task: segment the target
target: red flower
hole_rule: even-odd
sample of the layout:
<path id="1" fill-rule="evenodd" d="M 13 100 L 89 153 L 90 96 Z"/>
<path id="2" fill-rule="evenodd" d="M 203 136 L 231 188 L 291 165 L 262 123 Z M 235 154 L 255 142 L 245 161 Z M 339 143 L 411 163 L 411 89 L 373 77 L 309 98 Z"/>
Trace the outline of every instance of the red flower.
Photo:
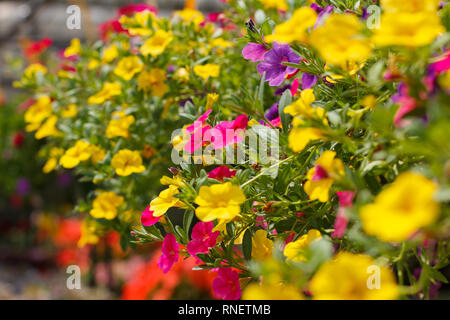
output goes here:
<path id="1" fill-rule="evenodd" d="M 23 132 L 19 131 L 13 137 L 13 145 L 15 148 L 19 148 L 23 145 L 25 138 L 25 134 Z"/>
<path id="2" fill-rule="evenodd" d="M 52 43 L 52 39 L 48 38 L 44 38 L 39 41 L 34 42 L 30 42 L 26 47 L 24 51 L 24 54 L 26 58 L 31 58 L 39 55 L 49 47 L 50 47 Z"/>
<path id="3" fill-rule="evenodd" d="M 236 171 L 234 170 L 230 170 L 228 167 L 224 166 L 220 166 L 207 173 L 208 177 L 222 181 L 225 179 L 223 178 L 230 178 L 236 175 Z"/>

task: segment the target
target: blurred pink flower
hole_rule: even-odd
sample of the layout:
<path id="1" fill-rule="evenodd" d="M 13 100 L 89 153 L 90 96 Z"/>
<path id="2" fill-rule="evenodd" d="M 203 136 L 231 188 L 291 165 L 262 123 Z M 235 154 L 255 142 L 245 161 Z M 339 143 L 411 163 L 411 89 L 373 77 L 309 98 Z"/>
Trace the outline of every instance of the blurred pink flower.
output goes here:
<path id="1" fill-rule="evenodd" d="M 236 170 L 231 170 L 226 166 L 220 166 L 207 173 L 208 177 L 222 181 L 225 179 L 223 178 L 230 178 L 236 175 Z"/>
<path id="2" fill-rule="evenodd" d="M 235 271 L 230 268 L 219 268 L 217 277 L 214 280 L 212 284 L 213 289 L 215 296 L 224 300 L 238 300 L 241 295 L 241 290 L 239 282 L 239 274 Z"/>

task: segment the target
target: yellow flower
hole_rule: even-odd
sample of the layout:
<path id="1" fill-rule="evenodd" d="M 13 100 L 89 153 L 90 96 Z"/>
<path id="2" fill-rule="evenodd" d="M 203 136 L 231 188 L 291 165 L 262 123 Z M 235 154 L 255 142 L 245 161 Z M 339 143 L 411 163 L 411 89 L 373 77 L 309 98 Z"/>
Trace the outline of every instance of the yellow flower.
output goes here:
<path id="1" fill-rule="evenodd" d="M 414 47 L 427 45 L 434 41 L 436 37 L 445 32 L 445 30 L 437 13 L 429 11 L 424 11 L 422 12 L 412 13 L 394 12 L 390 13 L 386 12 L 381 17 L 380 24 L 380 28 L 376 29 L 372 38 L 375 44 L 379 46 L 390 46 L 388 45 L 399 46 Z"/>
<path id="2" fill-rule="evenodd" d="M 323 134 L 319 129 L 315 128 L 294 128 L 290 133 L 288 138 L 289 142 L 289 147 L 295 152 L 299 152 L 303 150 L 307 145 L 311 141 L 321 139 L 323 138 Z"/>
<path id="3" fill-rule="evenodd" d="M 277 284 L 264 284 L 260 285 L 255 283 L 250 283 L 244 290 L 242 296 L 242 300 L 303 300 L 304 298 L 300 292 L 298 288 L 291 284 L 285 284 L 281 283 Z"/>
<path id="4" fill-rule="evenodd" d="M 78 55 L 81 51 L 81 44 L 79 39 L 77 38 L 75 38 L 71 40 L 70 46 L 65 49 L 64 54 L 65 57 L 69 57 L 74 55 Z"/>
<path id="5" fill-rule="evenodd" d="M 165 49 L 172 40 L 173 36 L 171 32 L 167 32 L 163 30 L 157 30 L 151 38 L 147 39 L 141 47 L 140 51 L 144 56 L 151 55 L 154 57 L 158 56 L 163 53 Z"/>
<path id="6" fill-rule="evenodd" d="M 114 219 L 117 215 L 117 209 L 124 201 L 124 197 L 120 196 L 113 192 L 103 192 L 99 194 L 93 202 L 93 207 L 90 211 L 90 215 L 97 219 L 105 218 L 104 219 L 110 220 Z"/>
<path id="7" fill-rule="evenodd" d="M 204 17 L 202 13 L 200 11 L 191 9 L 185 9 L 183 10 L 175 11 L 174 14 L 179 17 L 182 21 L 187 22 L 192 22 L 196 25 L 198 25 L 204 21 Z"/>
<path id="8" fill-rule="evenodd" d="M 69 104 L 66 108 L 62 110 L 61 115 L 62 117 L 67 118 L 72 118 L 76 116 L 77 114 L 77 108 L 75 104 Z"/>
<path id="9" fill-rule="evenodd" d="M 305 251 L 312 242 L 318 240 L 322 238 L 321 234 L 317 229 L 312 229 L 308 231 L 308 233 L 303 235 L 298 239 L 296 241 L 290 242 L 286 245 L 283 253 L 286 258 L 291 261 L 298 262 L 303 262 L 308 260 L 305 254 Z"/>
<path id="10" fill-rule="evenodd" d="M 112 166 L 115 170 L 118 175 L 122 176 L 126 176 L 130 175 L 134 173 L 140 173 L 146 170 L 142 163 L 142 159 L 138 151 L 132 151 L 127 149 L 123 149 L 113 156 L 111 163 Z"/>
<path id="11" fill-rule="evenodd" d="M 333 14 L 328 17 L 323 25 L 312 31 L 310 38 L 311 45 L 316 48 L 327 63 L 341 67 L 346 70 L 349 70 L 351 65 L 356 62 L 360 63 L 366 61 L 372 50 L 369 41 L 360 34 L 363 27 L 361 23 L 356 16 L 345 14 Z"/>
<path id="12" fill-rule="evenodd" d="M 211 45 L 211 47 L 218 47 L 226 49 L 227 48 L 233 47 L 233 43 L 224 39 L 219 37 L 220 38 L 212 39 L 210 43 Z"/>
<path id="13" fill-rule="evenodd" d="M 168 176 L 164 176 L 160 179 L 160 183 L 163 185 L 172 185 L 183 188 L 185 185 L 185 184 L 182 179 L 182 178 L 174 176 L 173 178 L 167 177 Z"/>
<path id="14" fill-rule="evenodd" d="M 48 118 L 36 132 L 35 134 L 35 138 L 39 140 L 45 137 L 56 135 L 59 132 L 56 127 L 56 124 L 58 120 L 58 116 L 53 115 Z"/>
<path id="15" fill-rule="evenodd" d="M 296 41 L 303 43 L 307 43 L 307 30 L 312 27 L 315 23 L 317 18 L 317 14 L 312 8 L 308 7 L 303 7 L 294 11 L 292 17 L 287 21 L 276 26 L 272 35 L 268 35 L 266 39 L 269 43 L 274 41 L 282 43 L 290 43 Z"/>
<path id="16" fill-rule="evenodd" d="M 312 107 L 312 104 L 315 100 L 314 92 L 313 89 L 306 89 L 301 92 L 300 98 L 290 105 L 284 109 L 284 113 L 287 113 L 293 116 L 301 116 L 305 118 L 312 119 L 323 119 L 325 125 L 328 123 L 325 117 L 326 114 L 324 109 L 319 107 L 316 108 Z"/>
<path id="17" fill-rule="evenodd" d="M 104 49 L 102 59 L 102 63 L 109 63 L 118 57 L 119 53 L 117 46 L 114 44 L 112 44 Z M 97 61 L 96 59 L 95 61 Z"/>
<path id="18" fill-rule="evenodd" d="M 163 82 L 167 79 L 164 70 L 157 68 L 147 71 L 145 70 L 140 73 L 137 79 L 138 83 L 138 90 L 151 91 L 152 95 L 156 96 L 161 97 L 168 92 L 168 86 Z"/>
<path id="19" fill-rule="evenodd" d="M 42 96 L 37 99 L 35 103 L 29 107 L 25 113 L 24 118 L 26 123 L 30 124 L 32 125 L 27 126 L 26 131 L 33 131 L 37 129 L 42 121 L 49 117 L 52 113 L 52 103 L 51 99 L 47 96 Z"/>
<path id="20" fill-rule="evenodd" d="M 189 80 L 189 73 L 187 69 L 185 68 L 178 68 L 174 74 L 174 78 L 179 80 L 181 81 L 185 81 L 185 82 Z"/>
<path id="21" fill-rule="evenodd" d="M 99 60 L 92 58 L 91 58 L 88 63 L 88 67 L 87 65 L 88 70 L 93 70 L 97 68 L 100 64 Z"/>
<path id="22" fill-rule="evenodd" d="M 199 195 L 195 198 L 195 203 L 199 205 L 196 209 L 195 213 L 200 220 L 205 222 L 212 221 L 216 219 L 223 223 L 229 222 L 240 215 L 240 204 L 244 203 L 246 198 L 241 189 L 237 186 L 232 185 L 230 181 L 222 184 L 214 184 L 210 186 L 202 186 L 199 191 Z"/>
<path id="23" fill-rule="evenodd" d="M 267 238 L 267 232 L 264 230 L 260 229 L 256 231 L 254 236 L 252 240 L 252 259 L 256 260 L 257 261 L 262 261 L 270 257 L 271 257 L 273 248 L 273 241 Z"/>
<path id="24" fill-rule="evenodd" d="M 370 109 L 374 109 L 376 102 L 376 97 L 373 95 L 367 95 L 363 97 L 363 98 L 360 102 L 361 105 L 365 107 Z"/>
<path id="25" fill-rule="evenodd" d="M 100 162 L 102 162 L 105 158 L 106 154 L 105 150 L 100 147 L 94 145 L 90 145 L 91 160 L 97 163 Z"/>
<path id="26" fill-rule="evenodd" d="M 131 35 L 135 35 L 146 36 L 150 35 L 152 31 L 150 28 L 152 27 L 152 23 L 148 24 L 150 17 L 152 22 L 158 18 L 149 10 L 143 10 L 145 11 L 137 12 L 133 17 L 129 17 L 125 15 L 122 16 L 119 21 L 123 25 L 130 25 L 125 27 Z"/>
<path id="27" fill-rule="evenodd" d="M 438 79 L 438 83 L 448 94 L 450 91 L 450 70 L 447 70 L 447 71 L 441 74 Z"/>
<path id="28" fill-rule="evenodd" d="M 109 123 L 106 130 L 106 135 L 108 139 L 116 137 L 121 137 L 128 138 L 129 134 L 128 128 L 135 122 L 134 116 L 130 115 L 126 115 L 124 111 L 118 111 L 113 113 L 113 119 Z"/>
<path id="29" fill-rule="evenodd" d="M 47 174 L 48 173 L 52 171 L 56 168 L 58 160 L 55 158 L 49 158 L 44 165 L 42 169 L 43 173 Z"/>
<path id="30" fill-rule="evenodd" d="M 81 226 L 81 236 L 78 242 L 78 247 L 83 247 L 87 244 L 97 244 L 99 240 L 99 237 L 96 232 L 98 231 L 98 224 L 94 221 L 96 220 L 88 219 L 84 219 Z"/>
<path id="31" fill-rule="evenodd" d="M 79 139 L 74 146 L 65 151 L 64 155 L 60 158 L 59 162 L 64 168 L 68 169 L 72 168 L 76 166 L 81 162 L 86 161 L 91 157 L 90 146 L 89 144 Z"/>
<path id="32" fill-rule="evenodd" d="M 203 65 L 196 65 L 193 70 L 195 74 L 206 80 L 210 77 L 218 77 L 220 72 L 220 66 L 216 64 L 207 64 Z"/>
<path id="33" fill-rule="evenodd" d="M 207 96 L 207 100 L 206 109 L 208 109 L 212 107 L 218 100 L 219 99 L 219 95 L 215 93 L 209 93 Z"/>
<path id="34" fill-rule="evenodd" d="M 384 241 L 390 242 L 394 242 L 406 240 L 415 232 L 421 228 L 429 225 L 437 219 L 439 214 L 439 206 L 437 202 L 433 200 L 433 195 L 437 191 L 437 187 L 435 183 L 420 174 L 411 172 L 408 172 L 400 174 L 393 183 L 376 197 L 374 203 L 366 205 L 362 207 L 360 213 L 363 229 L 367 234 L 373 235 Z"/>
<path id="35" fill-rule="evenodd" d="M 287 4 L 285 0 L 260 0 L 263 5 L 264 5 L 265 9 L 269 9 L 274 8 L 278 10 L 285 11 L 286 11 L 289 9 Z"/>
<path id="36" fill-rule="evenodd" d="M 179 193 L 178 187 L 175 185 L 169 185 L 169 187 L 161 192 L 157 198 L 153 199 L 150 203 L 151 210 L 153 211 L 153 216 L 159 217 L 165 214 L 169 208 L 174 207 L 184 207 L 184 205 L 179 199 L 173 196 Z"/>
<path id="37" fill-rule="evenodd" d="M 407 1 L 401 0 L 381 0 L 381 5 L 384 11 L 384 12 L 397 13 L 417 13 L 425 11 L 430 11 L 436 13 L 439 6 L 440 0 L 411 0 Z"/>
<path id="38" fill-rule="evenodd" d="M 120 83 L 116 82 L 110 83 L 108 82 L 103 85 L 103 87 L 101 91 L 90 97 L 89 96 L 88 103 L 91 104 L 100 104 L 113 97 L 114 96 L 120 95 L 122 91 Z"/>
<path id="39" fill-rule="evenodd" d="M 377 281 L 371 281 L 371 277 L 375 277 L 378 275 L 373 273 L 372 268 L 377 267 L 372 257 L 366 255 L 341 252 L 336 255 L 334 259 L 322 265 L 310 282 L 310 291 L 314 299 L 325 300 L 386 300 L 397 299 L 399 292 L 395 279 L 391 270 L 383 266 L 379 266 L 379 272 L 378 276 L 379 282 L 377 287 Z"/>
<path id="40" fill-rule="evenodd" d="M 125 80 L 130 80 L 136 73 L 140 72 L 143 68 L 143 64 L 137 56 L 132 56 L 128 57 L 125 57 L 121 59 L 118 63 L 117 67 L 114 69 L 114 73 Z"/>
<path id="41" fill-rule="evenodd" d="M 39 63 L 32 63 L 34 64 L 30 64 L 24 71 L 24 75 L 29 78 L 35 77 L 36 74 L 39 73 L 43 74 L 44 76 L 47 72 L 47 68 L 41 64 Z"/>
<path id="42" fill-rule="evenodd" d="M 314 166 L 308 172 L 306 177 L 307 181 L 304 186 L 305 192 L 309 195 L 311 200 L 318 200 L 322 202 L 327 202 L 329 198 L 329 191 L 334 181 L 339 175 L 343 175 L 343 162 L 339 159 L 334 159 L 336 152 L 326 150 L 317 160 Z"/>

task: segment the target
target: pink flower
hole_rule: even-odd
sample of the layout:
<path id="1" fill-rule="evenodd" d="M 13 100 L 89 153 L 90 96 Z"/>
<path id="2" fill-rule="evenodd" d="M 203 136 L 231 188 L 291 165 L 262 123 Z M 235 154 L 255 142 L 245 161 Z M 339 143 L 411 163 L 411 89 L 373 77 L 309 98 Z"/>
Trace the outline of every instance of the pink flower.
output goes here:
<path id="1" fill-rule="evenodd" d="M 346 231 L 348 223 L 348 217 L 346 213 L 346 208 L 352 207 L 352 202 L 355 195 L 353 191 L 345 191 L 341 192 L 336 192 L 339 198 L 339 202 L 340 208 L 338 209 L 338 213 L 335 221 L 334 228 L 335 229 L 331 236 L 334 238 L 342 238 Z"/>
<path id="2" fill-rule="evenodd" d="M 432 67 L 435 72 L 440 73 L 444 72 L 450 69 L 450 51 L 449 51 L 444 58 L 432 64 Z"/>
<path id="3" fill-rule="evenodd" d="M 156 8 L 154 6 L 143 3 L 139 3 L 135 4 L 128 4 L 118 9 L 118 13 L 117 11 L 119 17 L 123 15 L 131 15 L 137 12 L 141 12 L 147 10 L 156 14 L 158 13 Z"/>
<path id="4" fill-rule="evenodd" d="M 220 268 L 217 277 L 213 281 L 212 285 L 215 296 L 224 300 L 238 300 L 241 295 L 241 290 L 239 282 L 239 274 L 235 271 L 230 268 Z"/>
<path id="5" fill-rule="evenodd" d="M 292 84 L 292 86 L 290 90 L 291 91 L 291 95 L 294 96 L 295 96 L 296 92 L 298 91 L 299 85 L 299 78 L 295 78 Z"/>
<path id="6" fill-rule="evenodd" d="M 264 56 L 268 51 L 264 45 L 255 43 L 249 42 L 246 47 L 242 50 L 242 54 L 244 58 L 244 59 L 253 61 L 254 62 L 262 61 L 264 58 Z"/>
<path id="7" fill-rule="evenodd" d="M 191 236 L 192 240 L 187 244 L 187 250 L 191 256 L 195 257 L 198 263 L 200 260 L 195 256 L 199 253 L 208 253 L 209 249 L 216 245 L 217 238 L 220 233 L 219 231 L 212 232 L 214 226 L 213 222 L 198 222 L 193 228 Z"/>
<path id="8" fill-rule="evenodd" d="M 150 206 L 147 206 L 143 212 L 142 211 L 141 220 L 142 225 L 146 226 L 150 226 L 156 224 L 159 220 L 162 217 L 154 217 L 153 215 L 153 211 L 150 210 Z"/>
<path id="9" fill-rule="evenodd" d="M 344 191 L 340 192 L 337 192 L 337 194 L 339 198 L 339 205 L 342 207 L 350 207 L 352 206 L 352 202 L 355 195 L 354 192 L 350 191 Z"/>
<path id="10" fill-rule="evenodd" d="M 335 221 L 334 228 L 335 229 L 332 234 L 332 238 L 340 238 L 344 235 L 347 228 L 348 220 L 348 218 L 345 213 L 345 208 L 342 207 L 338 209 L 338 213 Z"/>
<path id="11" fill-rule="evenodd" d="M 196 122 L 200 122 L 202 126 L 204 125 L 206 120 L 208 119 L 209 115 L 212 111 L 212 109 L 209 109 L 195 121 L 194 122 L 194 123 L 187 127 L 186 130 L 187 132 L 192 133 L 195 131 L 196 127 Z"/>
<path id="12" fill-rule="evenodd" d="M 224 166 L 220 166 L 207 173 L 208 177 L 222 181 L 225 179 L 223 178 L 230 178 L 236 175 L 236 171 L 234 170 L 230 170 L 228 167 Z"/>
<path id="13" fill-rule="evenodd" d="M 216 125 L 211 131 L 207 133 L 210 141 L 213 143 L 215 150 L 220 149 L 228 145 L 236 143 L 240 143 L 244 138 L 243 134 L 243 130 L 247 127 L 248 121 L 248 115 L 239 115 L 235 120 L 229 121 L 223 121 Z"/>
<path id="14" fill-rule="evenodd" d="M 266 221 L 265 223 L 265 217 L 261 216 L 257 216 L 256 219 L 256 223 L 255 225 L 256 227 L 260 226 L 264 228 L 265 229 L 267 229 L 268 225 Z"/>
<path id="15" fill-rule="evenodd" d="M 179 257 L 179 246 L 174 235 L 170 234 L 167 234 L 163 242 L 162 247 L 162 253 L 158 262 L 158 266 L 163 273 L 167 273 L 171 269 L 172 265 L 178 261 Z"/>

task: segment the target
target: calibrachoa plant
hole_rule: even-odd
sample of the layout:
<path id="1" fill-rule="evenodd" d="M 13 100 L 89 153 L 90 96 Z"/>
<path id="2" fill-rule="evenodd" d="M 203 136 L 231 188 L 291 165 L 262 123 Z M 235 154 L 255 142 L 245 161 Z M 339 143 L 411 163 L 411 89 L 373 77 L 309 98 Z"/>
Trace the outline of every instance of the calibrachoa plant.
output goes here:
<path id="1" fill-rule="evenodd" d="M 150 6 L 122 12 L 102 41 L 86 47 L 76 38 L 66 50 L 59 70 L 50 70 L 41 64 L 30 64 L 18 85 L 35 91 L 37 100 L 26 113 L 27 131 L 34 131 L 37 139 L 45 138 L 46 172 L 58 167 L 73 168 L 82 180 L 94 183 L 97 189 L 77 207 L 77 212 L 87 212 L 82 229 L 82 243 L 95 243 L 101 233 L 111 228 L 122 233 L 122 243 L 139 244 L 162 240 L 161 255 L 157 264 L 164 274 L 185 257 L 194 257 L 198 268 L 217 273 L 212 285 L 218 299 L 375 299 L 432 298 L 438 286 L 447 280 L 440 270 L 448 266 L 450 149 L 448 137 L 450 80 L 450 5 L 445 1 L 430 0 L 336 1 L 240 1 L 228 0 L 228 10 L 206 17 L 191 8 L 176 12 L 170 19 L 160 18 Z M 381 17 L 371 16 L 370 5 L 379 5 Z M 228 157 L 235 151 L 241 158 Z"/>

